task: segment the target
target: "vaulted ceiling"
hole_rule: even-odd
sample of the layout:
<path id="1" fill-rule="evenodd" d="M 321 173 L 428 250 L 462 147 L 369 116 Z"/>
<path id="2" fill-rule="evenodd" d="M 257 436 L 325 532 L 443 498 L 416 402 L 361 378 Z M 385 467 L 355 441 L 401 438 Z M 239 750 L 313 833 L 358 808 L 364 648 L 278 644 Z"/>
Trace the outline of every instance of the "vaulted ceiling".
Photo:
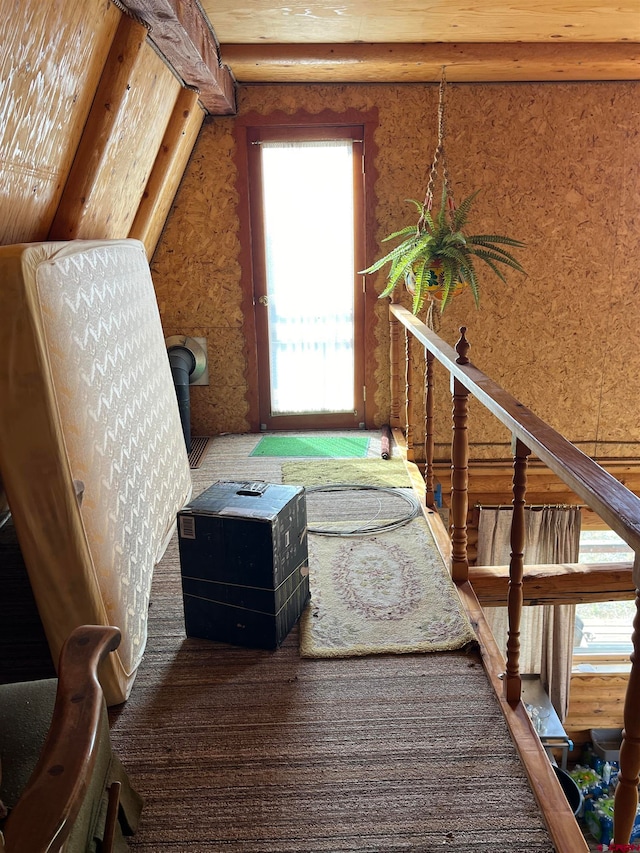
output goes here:
<path id="1" fill-rule="evenodd" d="M 186 82 L 201 88 L 208 69 L 225 91 L 233 83 L 399 82 L 438 81 L 444 65 L 449 82 L 606 80 L 640 80 L 640 0 L 602 0 L 597 4 L 579 0 L 435 0 L 312 0 L 279 4 L 271 0 L 125 0 L 128 7 L 151 25 L 150 39 L 157 37 L 166 44 L 157 46 L 176 67 L 169 53 L 187 35 L 183 67 L 176 69 Z M 232 112 L 207 101 L 206 91 L 202 102 L 210 112 Z"/>

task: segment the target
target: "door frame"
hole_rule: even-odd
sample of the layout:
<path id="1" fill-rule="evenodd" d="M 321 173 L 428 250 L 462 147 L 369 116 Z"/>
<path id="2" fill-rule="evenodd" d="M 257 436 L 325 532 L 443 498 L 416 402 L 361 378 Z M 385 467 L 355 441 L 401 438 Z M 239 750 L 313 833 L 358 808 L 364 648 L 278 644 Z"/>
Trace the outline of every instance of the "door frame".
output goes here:
<path id="1" fill-rule="evenodd" d="M 378 110 L 374 109 L 364 112 L 350 109 L 342 113 L 327 111 L 315 114 L 300 111 L 290 116 L 281 112 L 265 115 L 254 112 L 236 118 L 234 129 L 236 145 L 235 157 L 237 180 L 240 251 L 239 258 L 245 340 L 248 419 L 252 433 L 266 427 L 271 430 L 332 429 L 374 428 L 376 424 L 375 393 L 377 386 L 374 360 L 367 356 L 375 345 L 376 337 L 375 303 L 377 295 L 365 276 L 361 276 L 363 299 L 357 299 L 354 308 L 362 312 L 360 326 L 363 335 L 360 345 L 362 356 L 359 375 L 363 390 L 364 417 L 355 418 L 349 414 L 346 420 L 331 422 L 329 415 L 279 415 L 266 421 L 260 417 L 259 398 L 259 386 L 264 370 L 260 371 L 258 361 L 258 333 L 255 314 L 254 265 L 252 246 L 251 192 L 248 163 L 251 145 L 249 141 L 250 128 L 284 128 L 307 129 L 312 138 L 323 127 L 340 127 L 357 126 L 363 130 L 363 167 L 366 162 L 363 183 L 363 246 L 355 249 L 361 253 L 356 256 L 357 269 L 363 269 L 372 263 L 377 249 L 375 241 L 375 154 L 377 150 L 373 134 L 378 125 Z"/>

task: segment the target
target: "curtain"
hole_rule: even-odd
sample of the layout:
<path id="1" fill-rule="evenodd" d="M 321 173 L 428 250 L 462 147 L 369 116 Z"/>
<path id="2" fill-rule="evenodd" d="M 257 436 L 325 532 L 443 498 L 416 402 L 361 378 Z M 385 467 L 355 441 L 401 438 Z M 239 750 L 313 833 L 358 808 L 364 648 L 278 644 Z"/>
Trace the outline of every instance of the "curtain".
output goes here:
<path id="1" fill-rule="evenodd" d="M 567 718 L 575 620 L 575 605 L 546 606 L 524 606 L 522 614 L 520 672 L 540 674 L 541 680 L 561 721 Z M 573 563 L 578 561 L 581 517 L 580 508 L 575 506 L 525 507 L 525 565 Z M 477 565 L 508 565 L 510 561 L 510 531 L 513 511 L 511 507 L 480 507 L 478 530 L 478 548 Z M 506 606 L 485 609 L 485 615 L 497 642 L 506 653 L 508 622 Z"/>

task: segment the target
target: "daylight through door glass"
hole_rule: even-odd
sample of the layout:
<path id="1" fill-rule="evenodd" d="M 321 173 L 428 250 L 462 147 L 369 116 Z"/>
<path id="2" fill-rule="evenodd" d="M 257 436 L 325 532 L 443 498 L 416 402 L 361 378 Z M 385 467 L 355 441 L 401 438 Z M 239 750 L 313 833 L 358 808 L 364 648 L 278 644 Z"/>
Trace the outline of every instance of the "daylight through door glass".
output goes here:
<path id="1" fill-rule="evenodd" d="M 352 140 L 302 142 L 261 142 L 270 365 L 271 414 L 346 412 L 354 410 L 354 219 Z"/>

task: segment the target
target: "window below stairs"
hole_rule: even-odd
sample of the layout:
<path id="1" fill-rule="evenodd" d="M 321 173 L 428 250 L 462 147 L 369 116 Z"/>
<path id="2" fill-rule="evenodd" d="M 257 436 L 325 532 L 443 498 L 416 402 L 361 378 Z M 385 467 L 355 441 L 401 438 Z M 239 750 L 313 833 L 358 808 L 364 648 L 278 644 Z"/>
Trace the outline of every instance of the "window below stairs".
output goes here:
<path id="1" fill-rule="evenodd" d="M 631 600 L 577 604 L 576 613 L 573 659 L 573 672 L 593 673 L 604 672 L 628 672 L 630 668 L 629 656 L 632 650 L 631 638 L 632 624 L 635 614 L 635 602 Z M 615 532 L 608 530 L 583 530 L 580 537 L 579 563 L 592 563 L 633 562 L 634 553 Z"/>

